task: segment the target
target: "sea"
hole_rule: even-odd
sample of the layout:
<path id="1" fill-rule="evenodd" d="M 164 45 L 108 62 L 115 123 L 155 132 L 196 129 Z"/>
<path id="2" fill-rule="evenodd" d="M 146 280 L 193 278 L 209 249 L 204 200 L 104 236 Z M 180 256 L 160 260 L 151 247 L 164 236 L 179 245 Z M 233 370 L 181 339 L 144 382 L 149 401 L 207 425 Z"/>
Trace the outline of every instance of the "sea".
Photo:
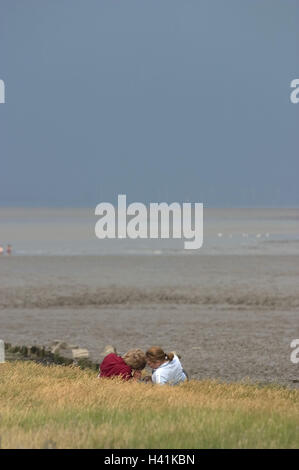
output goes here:
<path id="1" fill-rule="evenodd" d="M 188 250 L 184 248 L 184 239 L 149 239 L 132 239 L 128 238 L 114 239 L 97 239 L 95 232 L 95 225 L 100 216 L 95 216 L 95 208 L 2 208 L 0 210 L 0 244 L 6 251 L 6 245 L 11 244 L 13 255 L 106 255 L 133 254 L 162 256 L 168 254 L 191 256 L 200 255 L 253 254 L 299 254 L 299 208 L 293 208 L 203 208 L 203 244 L 200 249 Z"/>

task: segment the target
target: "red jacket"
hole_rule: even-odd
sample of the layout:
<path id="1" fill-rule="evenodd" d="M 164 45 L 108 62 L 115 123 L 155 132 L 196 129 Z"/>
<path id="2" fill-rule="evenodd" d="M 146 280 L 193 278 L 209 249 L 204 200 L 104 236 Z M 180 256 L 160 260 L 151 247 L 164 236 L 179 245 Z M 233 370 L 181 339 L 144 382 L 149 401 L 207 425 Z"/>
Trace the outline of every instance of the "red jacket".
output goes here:
<path id="1" fill-rule="evenodd" d="M 104 359 L 100 365 L 100 372 L 99 377 L 110 377 L 121 376 L 124 380 L 128 380 L 132 378 L 132 370 L 130 366 L 128 366 L 122 358 L 114 353 L 109 353 Z"/>

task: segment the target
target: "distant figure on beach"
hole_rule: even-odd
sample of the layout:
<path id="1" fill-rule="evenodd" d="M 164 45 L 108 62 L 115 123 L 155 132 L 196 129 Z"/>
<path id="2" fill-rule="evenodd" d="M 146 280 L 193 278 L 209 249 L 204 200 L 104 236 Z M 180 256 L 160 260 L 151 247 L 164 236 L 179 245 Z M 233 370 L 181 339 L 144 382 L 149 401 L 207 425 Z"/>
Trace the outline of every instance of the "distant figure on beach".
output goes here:
<path id="1" fill-rule="evenodd" d="M 104 358 L 101 364 L 98 377 L 103 378 L 120 377 L 125 380 L 140 380 L 141 376 L 141 372 L 144 368 L 146 364 L 146 359 L 145 354 L 142 350 L 138 349 L 134 349 L 130 350 L 122 356 L 117 355 L 115 348 L 111 348 L 109 353 L 109 349 L 105 348 L 108 353 Z"/>
<path id="2" fill-rule="evenodd" d="M 4 251 L 3 247 L 0 245 L 0 255 L 2 255 Z"/>
<path id="3" fill-rule="evenodd" d="M 152 383 L 157 384 L 163 384 L 176 385 L 183 382 L 187 381 L 187 375 L 183 368 L 179 359 L 177 355 L 173 352 L 165 353 L 161 347 L 157 346 L 152 346 L 146 353 L 146 358 L 147 364 L 152 370 L 152 375 L 151 379 Z"/>
<path id="4" fill-rule="evenodd" d="M 9 244 L 7 244 L 6 254 L 7 253 L 9 256 L 12 252 L 12 246 Z"/>

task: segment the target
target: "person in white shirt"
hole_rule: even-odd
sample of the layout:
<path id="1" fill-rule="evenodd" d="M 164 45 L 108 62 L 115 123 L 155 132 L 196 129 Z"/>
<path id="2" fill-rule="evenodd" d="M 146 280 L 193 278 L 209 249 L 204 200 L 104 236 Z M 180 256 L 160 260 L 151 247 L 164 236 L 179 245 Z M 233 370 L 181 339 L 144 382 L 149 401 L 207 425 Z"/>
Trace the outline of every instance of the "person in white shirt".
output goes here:
<path id="1" fill-rule="evenodd" d="M 177 355 L 173 353 L 165 353 L 162 348 L 157 346 L 152 346 L 146 353 L 146 360 L 149 367 L 152 368 L 152 383 L 157 384 L 163 384 L 176 385 L 183 382 L 187 381 L 187 375 L 185 372 Z"/>

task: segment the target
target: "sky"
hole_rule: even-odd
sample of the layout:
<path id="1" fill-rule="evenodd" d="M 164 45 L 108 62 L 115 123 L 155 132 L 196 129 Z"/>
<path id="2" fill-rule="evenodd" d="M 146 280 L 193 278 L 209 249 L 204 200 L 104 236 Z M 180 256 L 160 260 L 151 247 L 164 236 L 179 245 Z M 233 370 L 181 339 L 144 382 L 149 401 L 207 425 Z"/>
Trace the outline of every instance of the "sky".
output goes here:
<path id="1" fill-rule="evenodd" d="M 299 76 L 299 2 L 295 0 L 86 0 L 0 0 L 0 77 L 5 83 L 5 104 L 0 104 L 0 206 L 95 206 L 102 201 L 116 203 L 118 194 L 126 194 L 129 202 L 202 202 L 209 207 L 293 207 L 299 206 L 299 131 L 299 106 L 290 102 L 290 82 Z"/>

